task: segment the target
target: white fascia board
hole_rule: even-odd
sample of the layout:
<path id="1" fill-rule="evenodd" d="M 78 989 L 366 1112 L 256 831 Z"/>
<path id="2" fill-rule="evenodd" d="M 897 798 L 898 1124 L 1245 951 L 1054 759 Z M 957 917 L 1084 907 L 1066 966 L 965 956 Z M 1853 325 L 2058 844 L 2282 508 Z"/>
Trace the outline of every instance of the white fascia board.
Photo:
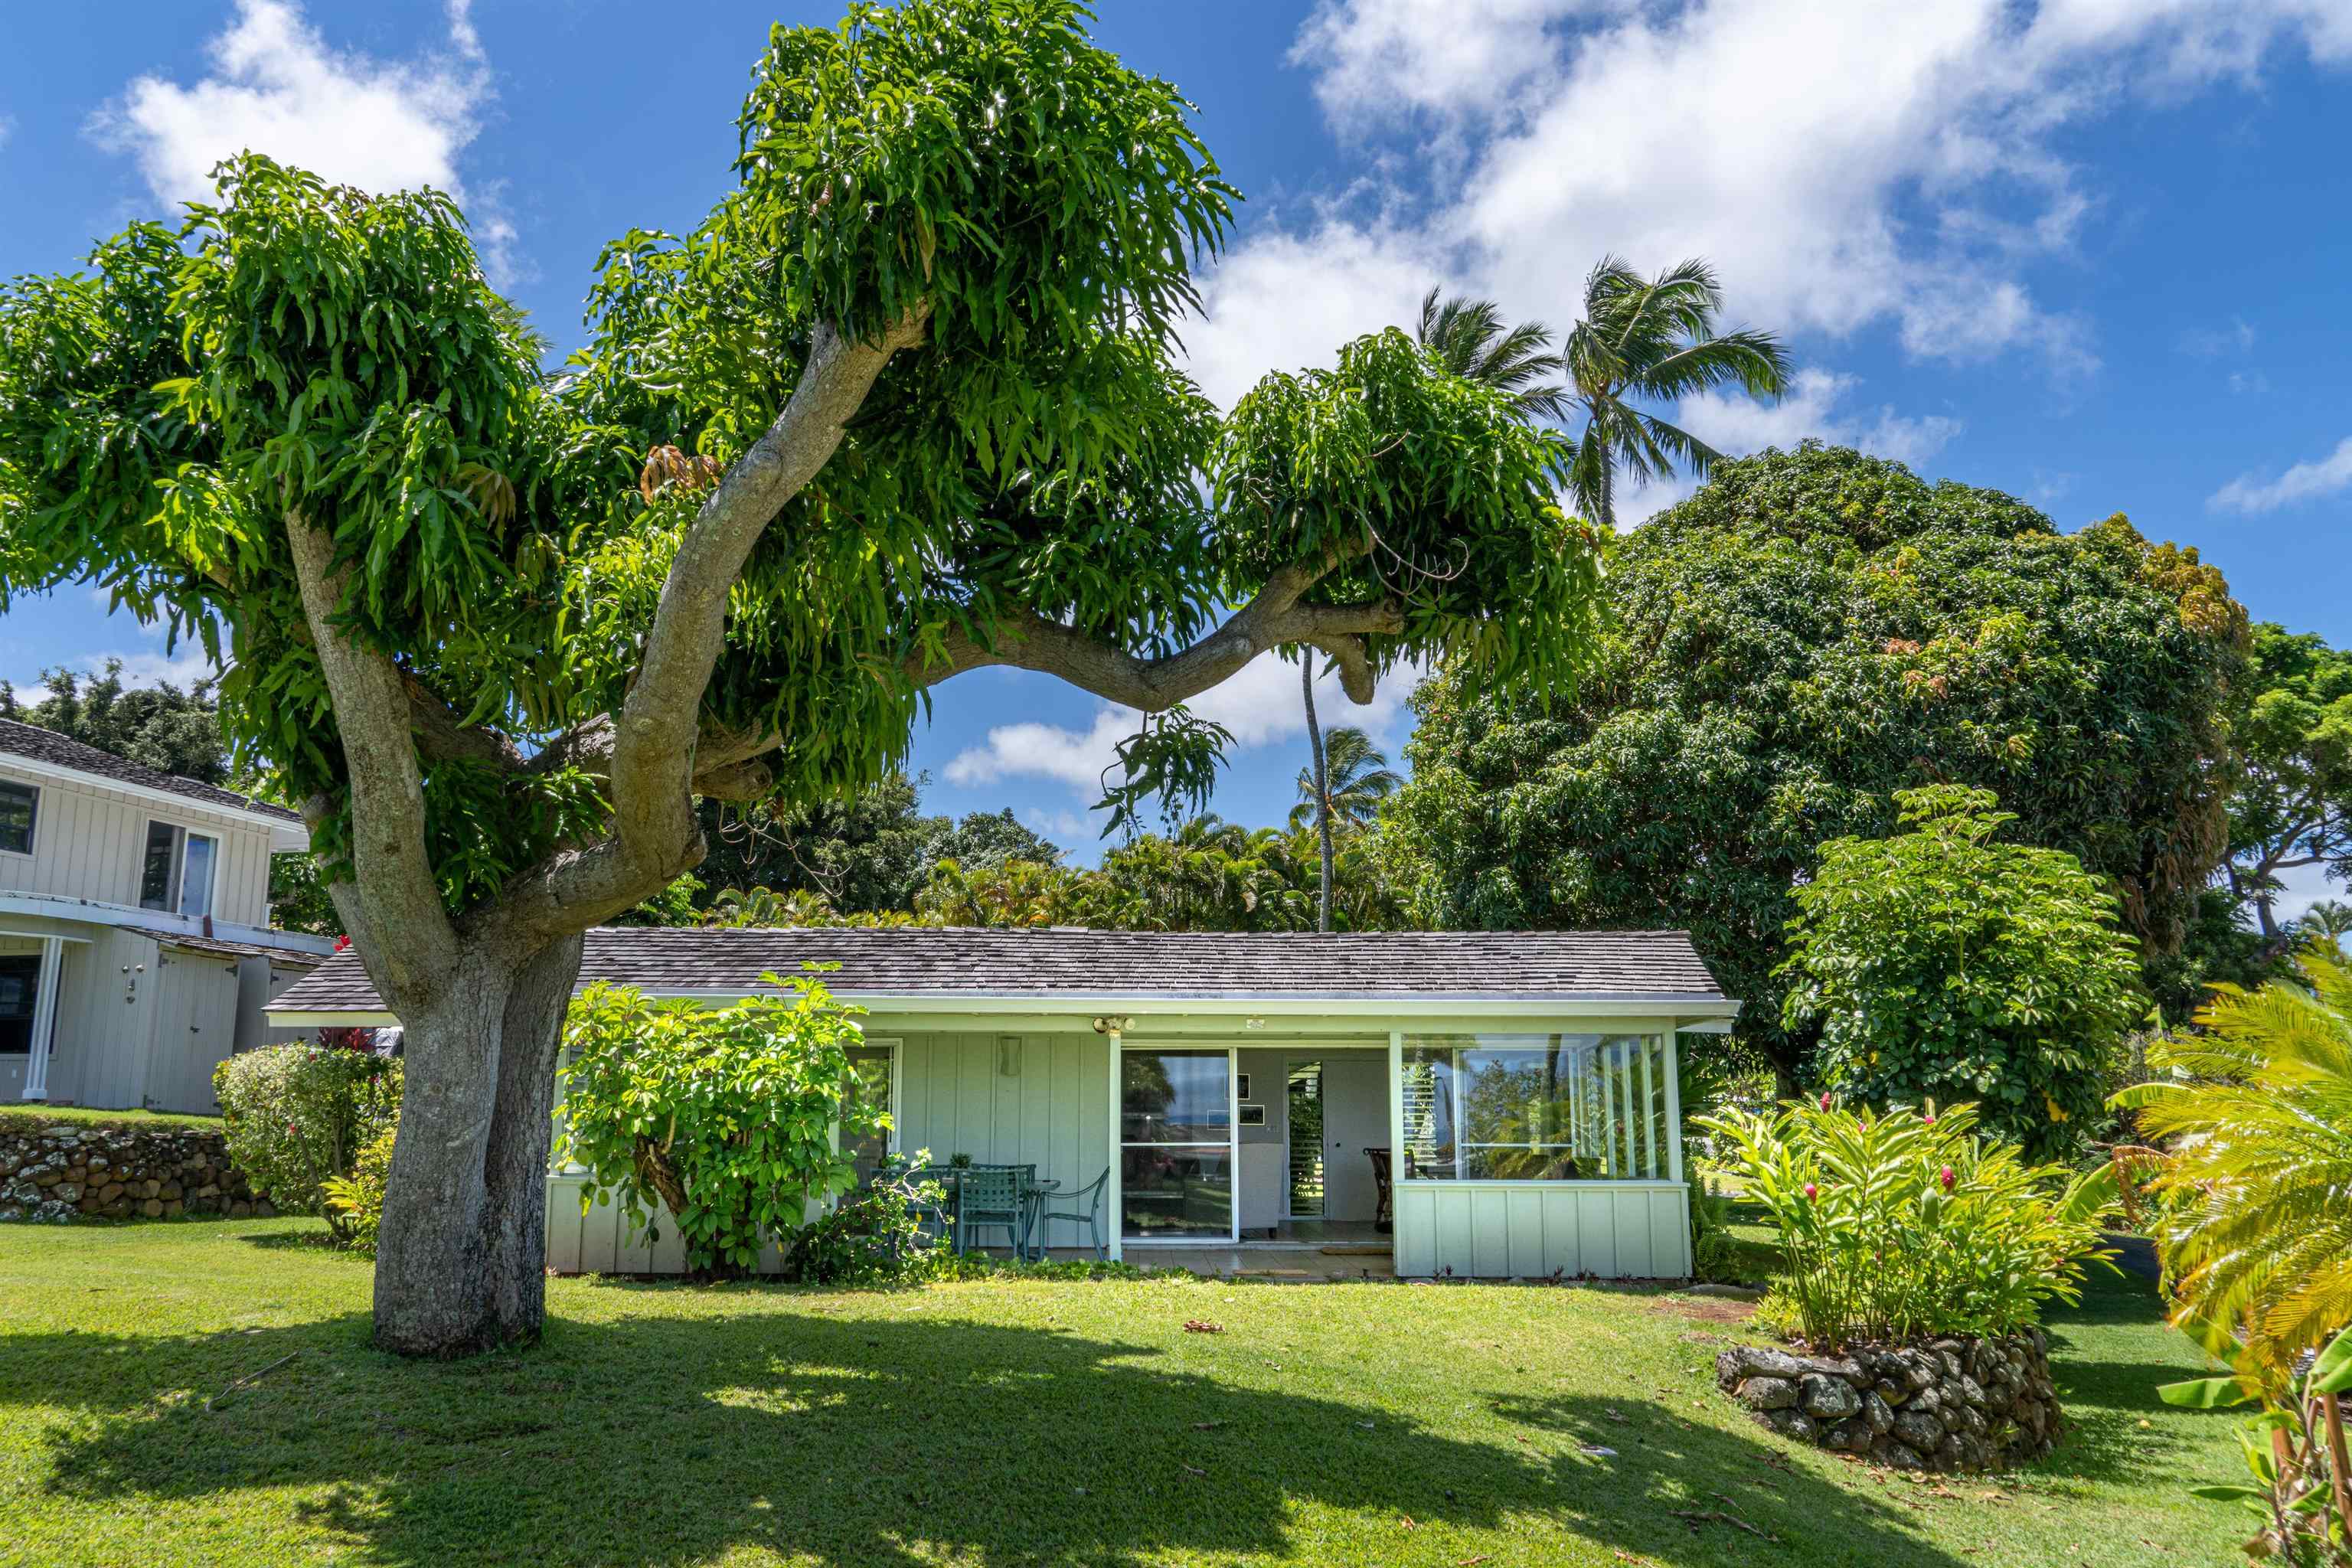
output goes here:
<path id="1" fill-rule="evenodd" d="M 1626 994 L 1613 995 L 1291 994 L 1277 997 L 1229 994 L 1149 998 L 1041 993 L 988 994 L 932 993 L 887 994 L 836 991 L 835 997 L 878 1018 L 905 1015 L 982 1018 L 1008 1016 L 1079 1018 L 1105 1016 L 1157 1021 L 1198 1017 L 1456 1021 L 1476 1018 L 1540 1019 L 1631 1018 L 1678 1020 L 1677 1027 L 1706 1029 L 1706 1020 L 1720 1020 L 1726 1027 L 1743 1004 L 1717 996 Z M 264 1011 L 278 1027 L 387 1026 L 398 1023 L 394 1014 L 379 1009 Z M 715 1007 L 782 993 L 771 990 L 645 988 L 648 999 L 697 1001 Z"/>
<path id="2" fill-rule="evenodd" d="M 0 914 L 48 918 L 98 926 L 135 927 L 151 933 L 157 931 L 247 943 L 310 956 L 332 955 L 334 941 L 310 933 L 254 927 L 215 919 L 206 931 L 205 919 L 98 900 L 18 891 L 0 892 Z"/>
<path id="3" fill-rule="evenodd" d="M 10 752 L 0 754 L 0 766 L 41 777 L 122 793 L 151 804 L 194 813 L 209 813 L 269 830 L 273 853 L 302 852 L 310 848 L 308 826 L 298 820 L 291 821 L 260 810 L 206 800 L 96 773 Z"/>

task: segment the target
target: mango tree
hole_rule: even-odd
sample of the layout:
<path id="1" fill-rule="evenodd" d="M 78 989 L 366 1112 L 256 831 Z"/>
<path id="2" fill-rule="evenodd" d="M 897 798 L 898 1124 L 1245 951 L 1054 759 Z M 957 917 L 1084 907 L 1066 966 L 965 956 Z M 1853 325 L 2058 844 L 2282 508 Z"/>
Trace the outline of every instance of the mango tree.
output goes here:
<path id="1" fill-rule="evenodd" d="M 775 28 L 742 105 L 734 185 L 691 234 L 626 233 L 599 260 L 583 350 L 550 374 L 543 342 L 485 281 L 458 211 L 436 192 L 366 195 L 248 153 L 221 166 L 216 201 L 102 242 L 80 272 L 16 280 L 0 302 L 0 597 L 83 583 L 202 643 L 226 668 L 220 699 L 234 749 L 304 803 L 337 909 L 383 998 L 407 1027 L 407 1090 L 379 1243 L 375 1336 L 394 1352 L 452 1356 L 535 1335 L 543 1319 L 542 1190 L 557 1038 L 587 929 L 659 890 L 705 854 L 697 799 L 845 800 L 903 757 L 914 720 L 961 674 L 993 665 L 1041 671 L 1146 715 L 1106 798 L 1127 819 L 1153 794 L 1196 801 L 1213 778 L 1223 736 L 1181 706 L 1265 653 L 1329 659 L 1358 702 L 1400 661 L 1454 656 L 1504 689 L 1539 688 L 1575 661 L 1594 614 L 1595 541 L 1551 504 L 1570 451 L 1393 332 L 1347 344 L 1332 370 L 1271 377 L 1222 416 L 1176 366 L 1194 265 L 1221 245 L 1234 201 L 1177 91 L 1096 47 L 1075 0 L 917 0 L 854 9 L 837 29 Z"/>

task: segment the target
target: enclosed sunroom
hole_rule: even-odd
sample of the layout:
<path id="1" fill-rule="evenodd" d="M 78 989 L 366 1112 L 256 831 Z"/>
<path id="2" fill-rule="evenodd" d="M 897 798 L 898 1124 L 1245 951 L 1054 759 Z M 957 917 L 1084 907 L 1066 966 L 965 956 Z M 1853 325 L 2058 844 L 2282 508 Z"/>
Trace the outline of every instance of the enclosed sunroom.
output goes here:
<path id="1" fill-rule="evenodd" d="M 1676 1064 L 1694 1036 L 1723 1032 L 1737 1012 L 1682 932 L 1238 934 L 961 929 L 719 931 L 628 928 L 589 932 L 582 977 L 721 1005 L 769 989 L 760 976 L 824 963 L 835 994 L 865 1009 L 858 1090 L 887 1104 L 893 1131 L 861 1155 L 928 1150 L 934 1162 L 1021 1165 L 1067 1194 L 1099 1191 L 1107 1250 L 1139 1261 L 1174 1247 L 1387 1247 L 1400 1276 L 1675 1278 L 1690 1272 Z M 674 1240 L 646 1243 L 607 1205 L 581 1211 L 582 1173 L 550 1172 L 550 1263 L 566 1270 L 660 1273 L 682 1266 Z M 272 1021 L 292 1026 L 391 1024 L 355 955 L 344 954 L 276 999 Z M 1051 1249 L 1092 1248 L 1089 1226 L 1057 1219 L 1040 1238 Z"/>

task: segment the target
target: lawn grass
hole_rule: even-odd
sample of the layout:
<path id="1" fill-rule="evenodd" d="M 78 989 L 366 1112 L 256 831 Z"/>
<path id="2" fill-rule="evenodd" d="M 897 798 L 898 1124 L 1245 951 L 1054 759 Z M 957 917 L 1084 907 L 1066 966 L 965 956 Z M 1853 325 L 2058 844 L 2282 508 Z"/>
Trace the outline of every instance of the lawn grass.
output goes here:
<path id="1" fill-rule="evenodd" d="M 163 1126 L 183 1127 L 219 1132 L 224 1125 L 221 1117 L 132 1110 L 120 1110 L 16 1103 L 0 1105 L 0 1131 L 18 1131 L 61 1124 L 122 1128 L 134 1130 Z"/>
<path id="2" fill-rule="evenodd" d="M 0 1227 L 0 1561 L 12 1564 L 939 1563 L 1569 1565 L 1769 1563 L 1911 1568 L 2221 1563 L 2242 1531 L 2233 1510 L 2185 1497 L 2186 1486 L 2225 1479 L 2236 1461 L 2231 1415 L 2162 1406 L 2152 1387 L 2196 1366 L 2140 1283 L 2112 1280 L 2052 1325 L 2073 1433 L 2052 1459 L 2009 1482 L 1909 1480 L 1785 1445 L 1748 1423 L 1711 1385 L 1729 1304 L 1593 1288 L 983 1279 L 887 1293 L 551 1279 L 550 1331 L 539 1347 L 453 1364 L 405 1364 L 368 1347 L 368 1267 L 317 1246 L 318 1222 L 280 1219 L 144 1226 Z M 1736 1516 L 1778 1543 L 1717 1521 L 1686 1524 L 1671 1510 Z"/>

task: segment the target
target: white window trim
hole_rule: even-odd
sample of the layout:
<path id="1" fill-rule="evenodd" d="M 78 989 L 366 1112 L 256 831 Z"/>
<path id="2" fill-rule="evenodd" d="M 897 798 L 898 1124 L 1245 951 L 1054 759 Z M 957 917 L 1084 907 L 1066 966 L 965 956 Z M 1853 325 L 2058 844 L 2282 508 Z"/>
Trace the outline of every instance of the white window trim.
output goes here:
<path id="1" fill-rule="evenodd" d="M 193 826 L 166 818 L 149 817 L 147 833 L 141 841 L 141 874 L 143 892 L 146 845 L 157 826 L 170 829 L 173 836 L 173 848 L 163 909 L 152 909 L 142 901 L 137 907 L 148 911 L 197 921 L 211 916 L 217 905 L 225 840 L 219 831 Z M 188 843 L 194 838 L 203 838 L 211 846 L 210 874 L 205 890 L 205 907 L 191 912 L 181 908 L 185 884 Z"/>
<path id="2" fill-rule="evenodd" d="M 0 847 L 0 855 L 31 859 L 37 850 L 41 824 L 43 788 L 39 785 L 15 779 L 0 779 L 0 786 L 24 790 L 30 795 L 32 803 L 32 817 L 27 828 L 26 847 L 21 850 Z"/>

